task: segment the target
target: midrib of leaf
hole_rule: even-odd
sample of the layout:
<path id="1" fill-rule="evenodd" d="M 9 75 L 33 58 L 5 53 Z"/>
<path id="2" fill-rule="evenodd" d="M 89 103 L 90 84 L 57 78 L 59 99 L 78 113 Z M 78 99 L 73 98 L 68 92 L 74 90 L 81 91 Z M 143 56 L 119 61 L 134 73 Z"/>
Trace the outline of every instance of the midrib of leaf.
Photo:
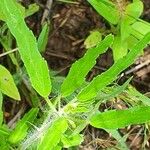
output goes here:
<path id="1" fill-rule="evenodd" d="M 0 3 L 0 7 L 4 13 L 5 15 L 5 20 L 10 30 L 14 36 L 16 38 L 19 49 L 20 54 L 23 61 L 26 67 L 28 73 L 30 77 L 32 85 L 35 89 L 41 96 L 46 97 L 49 95 L 51 88 L 51 83 L 50 81 L 48 67 L 45 60 L 42 58 L 39 52 L 37 47 L 37 43 L 35 38 L 33 34 L 28 28 L 25 23 L 22 15 L 20 11 L 12 0 L 2 0 Z"/>

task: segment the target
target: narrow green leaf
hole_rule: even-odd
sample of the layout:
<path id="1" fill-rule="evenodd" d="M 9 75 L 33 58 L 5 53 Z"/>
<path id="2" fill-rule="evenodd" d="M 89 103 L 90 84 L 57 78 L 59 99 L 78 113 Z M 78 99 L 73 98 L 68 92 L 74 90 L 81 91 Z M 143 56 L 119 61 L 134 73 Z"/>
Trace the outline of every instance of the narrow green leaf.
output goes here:
<path id="1" fill-rule="evenodd" d="M 113 24 L 117 24 L 119 20 L 119 13 L 117 9 L 114 4 L 107 0 L 88 0 L 89 3 L 95 8 L 97 12 L 101 15 L 107 20 L 111 23 Z"/>
<path id="2" fill-rule="evenodd" d="M 14 2 L 17 8 L 19 12 L 20 10 L 20 15 L 21 13 L 22 17 L 25 17 L 25 8 L 19 3 L 15 0 L 11 0 L 13 1 L 13 4 Z M 0 20 L 6 21 L 4 20 L 6 20 L 6 16 L 4 12 L 2 12 L 4 11 L 0 9 Z"/>
<path id="3" fill-rule="evenodd" d="M 129 95 L 130 96 L 132 97 L 129 97 L 135 101 L 140 101 L 145 105 L 150 106 L 150 98 L 141 93 L 134 88 L 135 87 L 129 86 L 127 92 Z"/>
<path id="4" fill-rule="evenodd" d="M 112 35 L 108 35 L 105 39 L 100 42 L 96 47 L 92 48 L 89 49 L 84 56 L 73 64 L 70 70 L 68 75 L 64 81 L 61 87 L 61 92 L 64 97 L 68 96 L 69 95 L 75 91 L 78 88 L 82 85 L 85 80 L 85 78 L 88 73 L 96 63 L 96 59 L 97 59 L 99 55 L 105 52 L 106 52 L 107 48 L 111 45 L 113 41 L 113 37 Z"/>
<path id="5" fill-rule="evenodd" d="M 5 50 L 6 52 L 11 51 L 10 45 L 9 44 L 8 35 L 6 36 L 2 35 L 4 36 L 1 38 L 0 37 L 0 42 Z M 9 54 L 10 60 L 11 58 L 12 63 L 18 67 L 19 67 L 17 62 L 17 58 L 16 60 L 14 53 L 10 53 L 12 54 Z"/>
<path id="6" fill-rule="evenodd" d="M 112 67 L 111 67 L 106 71 L 100 75 L 94 78 L 89 85 L 84 88 L 78 95 L 77 97 L 80 101 L 89 100 L 95 97 L 96 97 L 97 93 L 109 84 L 116 79 L 117 75 L 123 71 L 125 69 L 130 66 L 141 52 L 147 45 L 150 41 L 150 32 L 144 36 L 144 38 L 139 41 L 131 50 L 126 56 L 120 59 L 115 63 L 114 63 Z"/>
<path id="7" fill-rule="evenodd" d="M 49 28 L 49 24 L 47 23 L 45 23 L 39 36 L 38 41 L 38 48 L 41 53 L 45 51 L 47 42 L 48 42 Z"/>
<path id="8" fill-rule="evenodd" d="M 53 122 L 51 126 L 48 130 L 47 132 L 41 140 L 41 141 L 38 146 L 38 150 L 54 150 L 54 147 L 57 146 L 57 145 L 60 141 L 62 134 L 67 130 L 68 126 L 67 121 L 66 119 L 61 117 L 62 118 L 59 118 Z"/>
<path id="9" fill-rule="evenodd" d="M 16 100 L 20 100 L 20 96 L 17 88 L 12 77 L 10 73 L 6 68 L 1 65 L 0 66 L 0 91 L 10 97 Z"/>
<path id="10" fill-rule="evenodd" d="M 113 110 L 102 113 L 98 112 L 91 117 L 90 120 L 90 124 L 95 127 L 97 128 L 110 129 L 116 129 L 125 127 L 129 125 L 136 124 L 146 123 L 146 122 L 150 121 L 150 107 L 148 106 L 143 106 L 139 107 L 140 106 L 136 107 L 130 108 L 126 110 Z"/>
<path id="11" fill-rule="evenodd" d="M 0 127 L 1 127 L 3 120 L 3 111 L 2 110 L 3 98 L 1 91 L 0 92 Z"/>
<path id="12" fill-rule="evenodd" d="M 108 87 L 101 92 L 97 95 L 96 99 L 105 101 L 108 100 L 109 100 L 116 97 L 124 91 L 125 91 L 125 90 L 129 84 L 132 78 L 129 78 L 124 84 L 120 86 L 118 85 L 115 87 L 116 86 Z M 105 94 L 101 93 L 103 92 L 107 94 Z"/>
<path id="13" fill-rule="evenodd" d="M 15 144 L 19 142 L 24 139 L 27 135 L 27 132 L 29 128 L 29 125 L 28 124 L 33 122 L 36 117 L 39 110 L 37 109 L 39 108 L 33 108 L 28 112 L 24 115 L 24 116 L 17 124 L 15 129 L 11 132 L 9 137 L 8 140 L 9 142 Z"/>
<path id="14" fill-rule="evenodd" d="M 39 11 L 39 6 L 35 3 L 33 4 L 31 4 L 27 7 L 29 8 L 25 10 L 25 17 L 26 17 L 30 16 Z"/>
<path id="15" fill-rule="evenodd" d="M 117 140 L 117 143 L 116 147 L 121 150 L 129 150 L 126 143 L 126 137 L 122 137 L 118 130 L 110 129 L 104 129 L 109 133 Z"/>
<path id="16" fill-rule="evenodd" d="M 41 96 L 46 97 L 48 96 L 51 90 L 51 84 L 50 80 L 48 67 L 46 61 L 41 56 L 38 50 L 37 43 L 35 38 L 33 34 L 26 25 L 23 17 L 22 14 L 18 8 L 16 4 L 13 0 L 1 0 L 0 3 L 0 9 L 5 16 L 6 17 L 5 20 L 8 27 L 15 38 L 16 38 L 20 54 L 25 66 L 30 78 L 32 85 L 34 88 Z"/>

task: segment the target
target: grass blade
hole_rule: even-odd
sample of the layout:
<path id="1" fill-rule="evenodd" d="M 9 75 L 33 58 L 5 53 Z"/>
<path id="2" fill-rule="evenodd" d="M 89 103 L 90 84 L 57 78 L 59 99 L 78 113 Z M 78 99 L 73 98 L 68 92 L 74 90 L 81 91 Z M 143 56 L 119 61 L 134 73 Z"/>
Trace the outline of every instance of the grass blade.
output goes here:
<path id="1" fill-rule="evenodd" d="M 45 51 L 46 45 L 48 41 L 49 29 L 49 24 L 47 23 L 45 23 L 39 36 L 38 41 L 38 48 L 41 53 Z"/>

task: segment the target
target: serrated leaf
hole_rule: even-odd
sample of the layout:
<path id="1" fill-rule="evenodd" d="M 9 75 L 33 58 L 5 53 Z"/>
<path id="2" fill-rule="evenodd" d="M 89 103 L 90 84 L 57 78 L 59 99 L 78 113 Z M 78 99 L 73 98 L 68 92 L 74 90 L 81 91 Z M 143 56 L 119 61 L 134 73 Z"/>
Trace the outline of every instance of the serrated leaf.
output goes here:
<path id="1" fill-rule="evenodd" d="M 68 96 L 69 95 L 75 91 L 78 88 L 82 85 L 85 80 L 85 78 L 88 73 L 96 63 L 96 60 L 100 54 L 104 53 L 112 43 L 113 41 L 113 37 L 112 35 L 108 35 L 105 39 L 100 42 L 96 47 L 92 48 L 89 49 L 84 56 L 73 64 L 69 72 L 69 73 L 63 83 L 61 87 L 61 92 L 64 97 Z"/>
<path id="2" fill-rule="evenodd" d="M 47 132 L 41 140 L 41 141 L 38 146 L 38 150 L 54 150 L 55 146 L 57 146 L 57 145 L 60 141 L 62 134 L 66 131 L 68 127 L 67 120 L 65 118 L 61 117 L 59 118 L 53 122 L 51 126 L 48 130 Z"/>
<path id="3" fill-rule="evenodd" d="M 98 31 L 91 31 L 90 35 L 88 36 L 84 42 L 84 44 L 86 48 L 86 49 L 91 48 L 95 46 L 101 41 L 102 37 L 101 33 Z"/>
<path id="4" fill-rule="evenodd" d="M 97 128 L 110 129 L 116 129 L 125 127 L 129 125 L 136 124 L 140 124 L 145 123 L 149 121 L 150 121 L 150 107 L 148 106 L 140 106 L 136 107 L 130 108 L 126 110 L 113 110 L 105 112 L 102 113 L 98 112 L 91 117 L 90 120 L 90 124 L 95 127 Z"/>
<path id="5" fill-rule="evenodd" d="M 46 49 L 46 45 L 48 41 L 49 29 L 49 24 L 47 23 L 45 23 L 39 36 L 38 41 L 38 48 L 41 53 L 45 51 Z"/>
<path id="6" fill-rule="evenodd" d="M 3 98 L 1 91 L 0 92 L 0 127 L 1 127 L 3 120 L 3 111 L 2 110 Z"/>
<path id="7" fill-rule="evenodd" d="M 99 100 L 104 100 L 102 101 L 106 100 L 104 101 L 109 100 L 116 97 L 124 91 L 125 91 L 125 90 L 129 84 L 132 78 L 133 77 L 130 78 L 122 85 L 121 86 L 117 85 L 116 87 L 112 86 L 113 87 L 108 87 L 102 91 L 106 94 L 104 95 L 100 92 L 97 96 L 96 98 Z"/>
<path id="8" fill-rule="evenodd" d="M 17 88 L 12 77 L 10 73 L 4 66 L 0 65 L 0 91 L 4 94 L 16 100 L 20 100 L 20 96 Z"/>
<path id="9" fill-rule="evenodd" d="M 46 61 L 41 56 L 38 50 L 37 43 L 35 38 L 33 34 L 26 25 L 23 17 L 22 14 L 18 8 L 16 4 L 13 0 L 1 0 L 0 3 L 0 9 L 5 16 L 6 17 L 5 19 L 7 25 L 13 35 L 16 39 L 20 54 L 25 66 L 30 78 L 32 85 L 37 92 L 42 96 L 47 98 L 51 90 L 51 84 L 50 80 L 48 67 Z"/>
<path id="10" fill-rule="evenodd" d="M 89 3 L 95 8 L 97 12 L 101 15 L 107 20 L 111 23 L 113 24 L 117 24 L 119 20 L 119 13 L 117 9 L 114 4 L 107 0 L 88 0 Z"/>
<path id="11" fill-rule="evenodd" d="M 29 125 L 28 124 L 33 122 L 36 117 L 39 110 L 38 108 L 33 108 L 28 112 L 24 115 L 24 116 L 17 124 L 15 128 L 10 134 L 9 138 L 8 139 L 9 142 L 15 144 L 19 142 L 24 139 L 27 135 L 27 132 L 29 128 Z"/>
<path id="12" fill-rule="evenodd" d="M 120 59 L 115 63 L 114 63 L 112 67 L 111 67 L 106 71 L 100 75 L 94 78 L 89 85 L 84 88 L 78 95 L 77 97 L 79 100 L 80 101 L 84 101 L 89 100 L 96 97 L 97 93 L 104 88 L 109 84 L 116 79 L 117 75 L 123 71 L 125 69 L 131 65 L 135 60 L 139 54 L 147 45 L 150 41 L 150 32 L 144 36 L 144 38 L 139 41 L 131 50 L 126 56 Z"/>

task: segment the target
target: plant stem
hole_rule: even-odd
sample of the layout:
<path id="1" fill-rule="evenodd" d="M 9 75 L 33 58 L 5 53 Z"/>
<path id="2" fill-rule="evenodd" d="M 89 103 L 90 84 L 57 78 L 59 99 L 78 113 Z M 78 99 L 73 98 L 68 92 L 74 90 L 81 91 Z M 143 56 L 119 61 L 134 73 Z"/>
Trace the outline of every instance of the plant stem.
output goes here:
<path id="1" fill-rule="evenodd" d="M 54 106 L 51 102 L 49 98 L 48 97 L 46 98 L 45 99 L 48 105 L 52 111 L 57 112 L 56 108 Z"/>

